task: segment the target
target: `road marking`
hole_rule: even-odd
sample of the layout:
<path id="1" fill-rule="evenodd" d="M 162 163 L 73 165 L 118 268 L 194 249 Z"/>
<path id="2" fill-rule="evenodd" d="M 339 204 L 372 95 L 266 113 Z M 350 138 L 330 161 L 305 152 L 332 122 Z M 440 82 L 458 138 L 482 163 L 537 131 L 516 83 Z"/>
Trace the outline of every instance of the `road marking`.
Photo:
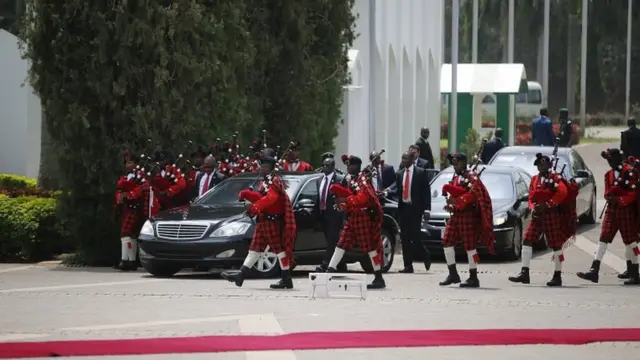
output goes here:
<path id="1" fill-rule="evenodd" d="M 50 336 L 50 334 L 0 334 L 0 341 L 7 342 L 25 340 L 46 337 Z"/>
<path id="2" fill-rule="evenodd" d="M 238 322 L 241 332 L 245 334 L 248 333 L 256 334 L 260 333 L 265 334 L 285 334 L 284 330 L 273 313 L 268 314 L 242 316 L 238 318 Z M 296 356 L 294 352 L 290 350 L 284 350 L 280 351 L 257 351 L 245 352 L 247 360 L 296 360 Z"/>
<path id="3" fill-rule="evenodd" d="M 34 265 L 30 265 L 28 266 L 23 266 L 0 269 L 0 273 L 5 273 L 18 271 L 30 269 L 34 268 Z"/>
<path id="4" fill-rule="evenodd" d="M 188 324 L 193 324 L 211 322 L 217 322 L 234 321 L 238 320 L 238 315 L 233 316 L 225 316 L 202 318 L 183 319 L 177 320 L 153 321 L 115 324 L 111 325 L 104 325 L 88 326 L 64 328 L 60 329 L 62 331 L 90 331 L 111 330 L 132 328 L 160 326 Z"/>
<path id="5" fill-rule="evenodd" d="M 626 269 L 626 261 L 620 257 L 616 255 L 610 251 L 607 251 L 602 261 L 606 265 L 610 267 L 619 272 L 624 272 Z M 575 246 L 588 254 L 593 255 L 596 251 L 599 245 L 589 240 L 583 236 L 578 234 L 576 238 Z"/>
<path id="6" fill-rule="evenodd" d="M 73 284 L 67 285 L 47 286 L 41 287 L 21 288 L 0 290 L 0 293 L 26 292 L 39 291 L 59 290 L 81 288 L 106 286 L 127 285 L 168 281 L 164 279 L 146 279 L 144 280 L 133 280 L 129 281 L 109 282 L 90 283 L 82 284 Z"/>

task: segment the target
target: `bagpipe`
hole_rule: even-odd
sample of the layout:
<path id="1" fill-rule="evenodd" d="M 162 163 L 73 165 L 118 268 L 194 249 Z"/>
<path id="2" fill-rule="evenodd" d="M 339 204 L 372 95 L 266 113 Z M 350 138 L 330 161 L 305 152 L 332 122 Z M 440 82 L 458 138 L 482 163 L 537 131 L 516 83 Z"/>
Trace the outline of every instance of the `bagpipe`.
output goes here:
<path id="1" fill-rule="evenodd" d="M 540 177 L 536 187 L 530 195 L 530 198 L 533 204 L 540 204 L 545 203 L 552 198 L 560 182 L 563 180 L 561 175 L 564 170 L 564 166 L 559 175 L 557 172 L 557 167 L 559 159 L 557 155 L 559 146 L 560 138 L 556 136 L 554 143 L 554 148 L 550 160 L 551 162 L 551 166 L 546 178 L 540 183 Z M 535 164 L 540 161 L 544 161 L 544 157 L 542 153 L 537 153 L 536 156 Z"/>
<path id="2" fill-rule="evenodd" d="M 243 173 L 247 173 L 256 172 L 259 165 L 260 151 L 260 147 L 267 148 L 267 131 L 262 129 L 262 140 L 254 140 L 250 146 L 248 146 L 249 153 L 245 155 L 240 152 L 241 147 L 238 141 L 239 132 L 234 133 L 230 142 L 225 142 L 221 147 L 219 138 L 214 147 L 217 151 L 215 156 L 221 158 L 218 167 L 218 171 L 228 177 L 231 177 Z"/>
<path id="3" fill-rule="evenodd" d="M 164 186 L 168 187 L 179 182 L 180 179 L 184 177 L 187 172 L 187 167 L 190 163 L 190 162 L 185 155 L 186 151 L 188 151 L 193 148 L 193 141 L 188 141 L 184 151 L 178 154 L 177 158 L 173 164 L 168 166 L 164 169 L 165 173 L 163 177 L 163 181 L 165 182 Z"/>
<path id="4" fill-rule="evenodd" d="M 623 196 L 631 192 L 636 192 L 637 185 L 639 180 L 637 171 L 640 169 L 640 159 L 631 156 L 622 160 L 622 164 L 617 167 L 618 176 L 614 180 L 613 185 L 606 190 L 604 195 L 605 199 L 616 197 Z M 603 158 L 608 160 L 610 157 L 610 149 L 600 152 Z M 607 201 L 600 215 L 600 219 L 603 217 L 609 204 L 609 201 Z M 619 152 L 622 156 L 622 151 Z"/>
<path id="5" fill-rule="evenodd" d="M 475 182 L 482 174 L 486 168 L 483 168 L 480 172 L 476 173 L 480 162 L 480 157 L 488 140 L 484 138 L 478 150 L 474 156 L 470 165 L 469 170 L 458 176 L 458 183 L 454 185 L 455 175 L 451 180 L 451 181 L 443 185 L 442 191 L 442 195 L 448 198 L 450 197 L 457 198 L 471 191 L 472 187 Z M 447 158 L 450 163 L 454 163 L 455 162 L 453 154 L 448 154 Z M 445 210 L 451 213 L 453 212 L 453 207 L 449 205 L 445 205 Z"/>

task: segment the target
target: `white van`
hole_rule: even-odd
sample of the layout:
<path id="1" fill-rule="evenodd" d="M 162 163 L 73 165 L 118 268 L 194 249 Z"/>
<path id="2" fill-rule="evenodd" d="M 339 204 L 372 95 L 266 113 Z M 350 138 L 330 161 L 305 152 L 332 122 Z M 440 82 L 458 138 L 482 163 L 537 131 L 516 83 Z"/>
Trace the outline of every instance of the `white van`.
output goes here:
<path id="1" fill-rule="evenodd" d="M 521 117 L 532 118 L 538 116 L 540 109 L 544 107 L 543 103 L 542 88 L 539 82 L 527 81 L 528 89 L 528 93 L 520 93 L 515 96 L 516 106 L 516 117 Z M 487 94 L 482 101 L 482 111 L 484 116 L 495 117 L 496 113 L 495 94 Z M 448 113 L 448 96 L 443 96 L 443 113 Z"/>

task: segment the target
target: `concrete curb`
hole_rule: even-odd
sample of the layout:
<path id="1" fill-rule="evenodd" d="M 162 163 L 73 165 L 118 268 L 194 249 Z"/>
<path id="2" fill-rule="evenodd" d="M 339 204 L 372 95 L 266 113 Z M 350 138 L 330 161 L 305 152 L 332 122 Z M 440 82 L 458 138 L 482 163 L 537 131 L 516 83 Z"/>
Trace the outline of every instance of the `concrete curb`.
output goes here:
<path id="1" fill-rule="evenodd" d="M 43 261 L 35 264 L 34 267 L 39 267 L 46 268 L 50 269 L 59 267 L 63 267 L 62 260 L 53 260 L 49 261 Z"/>

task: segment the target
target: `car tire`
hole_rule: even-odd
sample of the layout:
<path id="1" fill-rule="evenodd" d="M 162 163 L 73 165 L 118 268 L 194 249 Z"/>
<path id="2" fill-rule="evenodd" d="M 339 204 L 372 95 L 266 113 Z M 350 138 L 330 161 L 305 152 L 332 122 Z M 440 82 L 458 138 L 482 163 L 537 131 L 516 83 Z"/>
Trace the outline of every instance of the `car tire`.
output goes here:
<path id="1" fill-rule="evenodd" d="M 596 218 L 597 206 L 595 190 L 593 196 L 592 194 L 591 204 L 588 212 L 580 217 L 579 222 L 582 224 L 586 224 L 590 225 L 595 224 L 597 219 Z"/>
<path id="2" fill-rule="evenodd" d="M 522 243 L 523 239 L 522 238 L 523 232 L 521 223 L 518 222 L 514 228 L 513 236 L 512 239 L 511 246 L 505 254 L 508 260 L 513 261 L 520 259 L 522 250 Z"/>
<path id="3" fill-rule="evenodd" d="M 252 268 L 252 276 L 258 278 L 272 278 L 280 275 L 281 270 L 279 262 L 276 254 L 270 251 L 268 246 L 260 255 L 260 257 L 256 263 Z"/>
<path id="4" fill-rule="evenodd" d="M 395 252 L 395 238 L 389 230 L 383 228 L 382 233 L 382 237 L 384 256 L 384 265 L 382 268 L 382 272 L 385 273 L 389 271 L 393 263 Z M 374 273 L 370 258 L 366 254 L 359 262 L 361 266 L 365 273 Z"/>
<path id="5" fill-rule="evenodd" d="M 142 265 L 144 269 L 154 277 L 165 278 L 169 278 L 173 276 L 181 270 L 183 269 L 176 265 L 166 264 L 162 264 L 151 262 L 143 262 Z"/>

